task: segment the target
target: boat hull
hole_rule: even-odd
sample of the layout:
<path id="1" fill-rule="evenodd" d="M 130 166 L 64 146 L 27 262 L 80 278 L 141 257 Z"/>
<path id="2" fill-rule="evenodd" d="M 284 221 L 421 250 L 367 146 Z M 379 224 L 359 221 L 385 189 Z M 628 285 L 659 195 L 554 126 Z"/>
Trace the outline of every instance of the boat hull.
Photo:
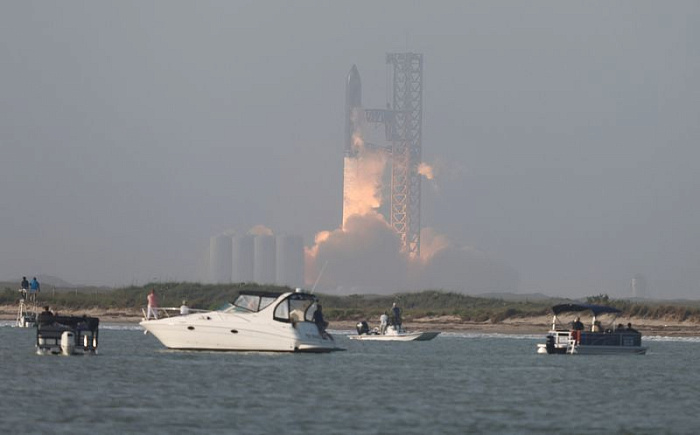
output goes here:
<path id="1" fill-rule="evenodd" d="M 553 330 L 549 334 L 545 343 L 539 343 L 537 346 L 537 353 L 542 354 L 569 354 L 592 355 L 622 355 L 626 354 L 639 355 L 644 355 L 648 349 L 641 345 L 641 335 L 637 333 L 623 332 L 597 333 L 576 333 L 571 331 Z"/>
<path id="2" fill-rule="evenodd" d="M 393 334 L 387 334 L 383 335 L 379 334 L 372 334 L 352 335 L 348 337 L 353 340 L 372 341 L 428 341 L 434 339 L 440 332 L 432 332 L 412 332 Z"/>
<path id="3" fill-rule="evenodd" d="M 294 323 L 262 321 L 261 317 L 255 314 L 249 315 L 244 319 L 234 314 L 214 312 L 195 314 L 155 320 L 144 320 L 140 324 L 147 332 L 153 334 L 166 348 L 182 350 L 221 351 L 258 351 L 281 352 L 305 352 L 320 353 L 340 350 L 330 334 L 321 335 L 316 325 L 310 322 L 298 322 Z"/>

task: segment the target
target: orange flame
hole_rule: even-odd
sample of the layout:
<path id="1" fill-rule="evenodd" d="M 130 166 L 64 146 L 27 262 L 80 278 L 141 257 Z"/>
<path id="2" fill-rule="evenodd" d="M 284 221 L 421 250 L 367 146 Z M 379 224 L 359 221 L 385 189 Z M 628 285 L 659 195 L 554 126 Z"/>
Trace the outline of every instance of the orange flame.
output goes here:
<path id="1" fill-rule="evenodd" d="M 434 178 L 434 172 L 433 167 L 432 167 L 426 163 L 421 162 L 423 163 L 420 163 L 417 170 L 419 174 L 423 175 L 426 179 L 431 180 Z"/>

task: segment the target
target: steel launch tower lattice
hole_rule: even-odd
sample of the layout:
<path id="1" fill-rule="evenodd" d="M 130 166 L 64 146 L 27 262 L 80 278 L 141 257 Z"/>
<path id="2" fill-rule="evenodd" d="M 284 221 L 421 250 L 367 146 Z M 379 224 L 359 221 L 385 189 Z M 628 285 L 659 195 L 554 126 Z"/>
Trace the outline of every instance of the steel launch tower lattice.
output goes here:
<path id="1" fill-rule="evenodd" d="M 415 53 L 387 53 L 386 60 L 392 82 L 391 108 L 394 114 L 392 141 L 392 158 L 390 224 L 400 236 L 404 249 L 413 257 L 420 257 L 420 228 L 421 177 L 418 171 L 422 156 L 422 121 L 423 55 Z"/>

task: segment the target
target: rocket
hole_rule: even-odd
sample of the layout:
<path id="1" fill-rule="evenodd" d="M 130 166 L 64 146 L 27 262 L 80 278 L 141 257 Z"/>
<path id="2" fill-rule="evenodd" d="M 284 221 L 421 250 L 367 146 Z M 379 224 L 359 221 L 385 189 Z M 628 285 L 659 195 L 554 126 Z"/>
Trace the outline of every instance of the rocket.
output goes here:
<path id="1" fill-rule="evenodd" d="M 361 112 L 361 85 L 360 76 L 356 66 L 354 64 L 348 74 L 346 82 L 345 117 L 345 136 L 344 153 L 343 176 L 343 208 L 342 213 L 341 228 L 344 228 L 348 217 L 352 214 L 357 212 L 358 208 L 356 202 L 356 193 L 358 189 L 358 178 L 360 174 L 359 159 L 358 160 L 360 150 L 354 144 L 356 135 L 359 129 L 359 118 Z"/>
<path id="2" fill-rule="evenodd" d="M 346 118 L 345 131 L 345 157 L 355 157 L 357 154 L 357 150 L 353 149 L 353 136 L 357 129 L 359 121 L 357 118 L 361 112 L 359 109 L 361 108 L 361 82 L 359 73 L 356 65 L 353 65 L 348 74 L 346 83 L 345 114 Z"/>

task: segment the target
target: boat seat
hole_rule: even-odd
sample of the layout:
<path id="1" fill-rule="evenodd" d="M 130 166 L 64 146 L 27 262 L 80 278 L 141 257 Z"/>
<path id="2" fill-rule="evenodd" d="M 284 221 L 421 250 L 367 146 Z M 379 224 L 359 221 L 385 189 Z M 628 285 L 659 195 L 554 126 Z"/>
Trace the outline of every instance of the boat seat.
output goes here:
<path id="1" fill-rule="evenodd" d="M 304 320 L 304 316 L 302 311 L 298 310 L 293 310 L 290 314 L 290 320 L 297 322 L 300 322 Z"/>

